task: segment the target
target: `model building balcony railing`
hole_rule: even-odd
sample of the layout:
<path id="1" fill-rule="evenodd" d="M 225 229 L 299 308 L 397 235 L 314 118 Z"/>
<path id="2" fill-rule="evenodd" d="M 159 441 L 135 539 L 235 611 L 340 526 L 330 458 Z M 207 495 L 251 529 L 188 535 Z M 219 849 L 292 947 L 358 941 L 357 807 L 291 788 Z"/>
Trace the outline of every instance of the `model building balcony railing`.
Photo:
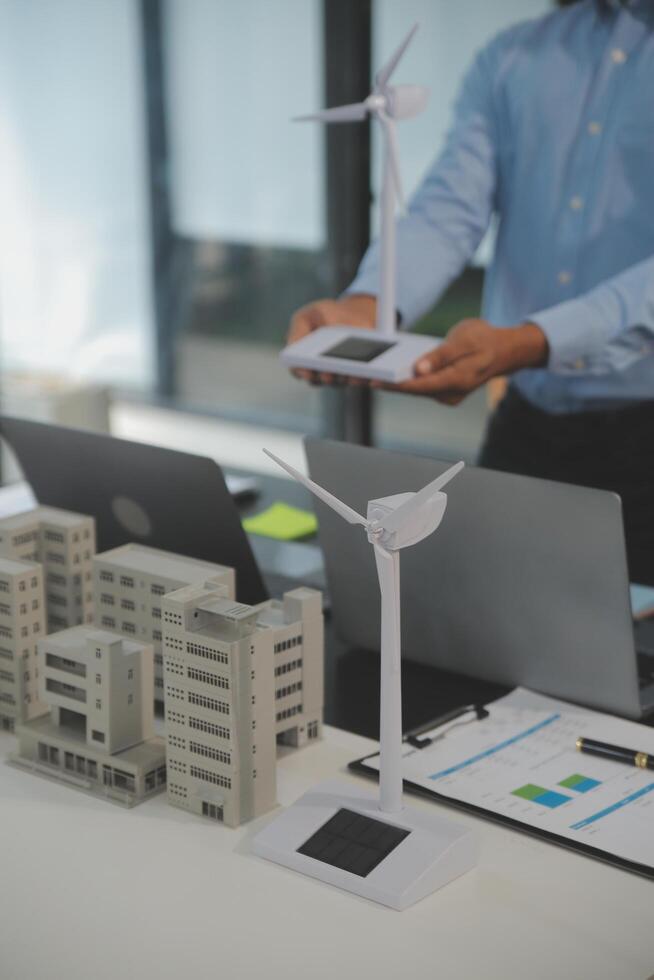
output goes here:
<path id="1" fill-rule="evenodd" d="M 86 665 L 80 662 L 62 657 L 51 653 L 46 653 L 46 666 L 54 669 L 82 677 L 86 677 Z"/>
<path id="2" fill-rule="evenodd" d="M 87 699 L 86 696 L 86 691 L 78 687 L 55 680 L 51 678 L 46 678 L 46 690 L 61 697 L 85 703 Z"/>

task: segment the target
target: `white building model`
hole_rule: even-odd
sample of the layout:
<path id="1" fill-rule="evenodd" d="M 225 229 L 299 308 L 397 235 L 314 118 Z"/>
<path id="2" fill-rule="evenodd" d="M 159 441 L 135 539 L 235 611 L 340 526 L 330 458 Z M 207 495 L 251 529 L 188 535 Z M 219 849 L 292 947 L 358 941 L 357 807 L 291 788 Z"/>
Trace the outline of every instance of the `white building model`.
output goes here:
<path id="1" fill-rule="evenodd" d="M 92 561 L 95 550 L 95 520 L 89 516 L 49 507 L 37 507 L 32 510 L 0 519 L 0 556 L 40 563 L 43 567 L 47 614 L 47 629 L 49 633 L 72 626 L 93 622 Z"/>
<path id="2" fill-rule="evenodd" d="M 37 643 L 46 635 L 46 617 L 42 569 L 40 564 L 7 558 L 0 558 L 0 729 L 13 730 L 16 724 L 42 715 L 46 709 L 38 694 L 38 680 Z"/>
<path id="3" fill-rule="evenodd" d="M 78 626 L 49 636 L 38 644 L 40 698 L 50 709 L 47 715 L 16 726 L 19 752 L 10 759 L 14 765 L 63 781 L 77 788 L 130 807 L 166 785 L 165 740 L 154 735 L 152 691 L 153 681 L 153 646 L 134 642 L 111 633 L 86 626 Z"/>
<path id="4" fill-rule="evenodd" d="M 228 596 L 233 598 L 235 593 L 235 576 L 234 569 L 200 560 L 181 556 L 138 544 L 128 544 L 96 555 L 93 564 L 93 590 L 96 614 L 96 625 L 153 645 L 154 651 L 154 700 L 163 703 L 162 626 L 162 599 L 164 595 L 188 585 L 209 582 L 213 585 L 224 587 Z"/>
<path id="5" fill-rule="evenodd" d="M 195 584 L 170 594 L 163 599 L 165 692 L 169 803 L 234 827 L 271 809 L 276 803 L 276 735 L 296 745 L 320 735 L 322 721 L 323 685 L 323 645 L 321 595 L 314 590 L 301 588 L 286 593 L 283 602 L 272 601 L 253 607 L 232 601 L 221 588 Z"/>

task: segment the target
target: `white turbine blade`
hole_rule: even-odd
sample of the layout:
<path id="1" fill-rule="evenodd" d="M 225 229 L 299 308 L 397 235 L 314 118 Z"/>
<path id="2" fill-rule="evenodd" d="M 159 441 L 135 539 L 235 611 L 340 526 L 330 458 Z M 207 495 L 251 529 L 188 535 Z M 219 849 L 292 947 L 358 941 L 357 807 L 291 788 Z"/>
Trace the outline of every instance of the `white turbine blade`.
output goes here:
<path id="1" fill-rule="evenodd" d="M 453 477 L 457 475 L 464 466 L 464 462 L 460 461 L 449 468 L 442 474 L 419 491 L 415 493 L 413 497 L 382 520 L 378 526 L 389 532 L 397 530 L 432 497 L 446 485 Z"/>
<path id="2" fill-rule="evenodd" d="M 379 117 L 383 127 L 385 136 L 387 160 L 395 190 L 397 203 L 401 211 L 405 212 L 405 203 L 400 170 L 396 126 L 392 119 L 385 113 L 379 113 Z"/>
<path id="3" fill-rule="evenodd" d="M 359 121 L 365 119 L 368 113 L 368 109 L 365 103 L 356 103 L 317 111 L 314 113 L 293 118 L 294 122 L 316 121 L 329 123 L 334 122 L 338 122 Z"/>
<path id="4" fill-rule="evenodd" d="M 352 524 L 360 524 L 368 528 L 369 522 L 364 517 L 330 493 L 302 474 L 293 467 L 280 459 L 264 447 L 263 452 L 280 466 L 291 476 L 299 482 L 347 521 Z"/>
<path id="5" fill-rule="evenodd" d="M 375 542 L 374 550 L 381 595 L 381 680 L 380 717 L 380 810 L 395 814 L 402 809 L 402 722 L 401 699 L 401 640 L 400 617 L 400 557 L 398 552 L 392 553 Z"/>
<path id="6" fill-rule="evenodd" d="M 415 23 L 405 38 L 388 61 L 377 73 L 375 77 L 375 89 L 380 90 L 385 87 L 417 30 L 420 24 Z"/>

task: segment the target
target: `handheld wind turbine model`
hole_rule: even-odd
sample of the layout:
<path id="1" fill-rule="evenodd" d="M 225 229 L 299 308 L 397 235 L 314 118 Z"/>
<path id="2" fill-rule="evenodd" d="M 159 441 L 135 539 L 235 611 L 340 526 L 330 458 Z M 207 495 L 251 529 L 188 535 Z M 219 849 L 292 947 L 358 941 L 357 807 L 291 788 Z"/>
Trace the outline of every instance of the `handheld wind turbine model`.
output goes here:
<path id="1" fill-rule="evenodd" d="M 346 325 L 334 325 L 319 328 L 282 350 L 281 360 L 290 367 L 397 383 L 412 378 L 415 361 L 440 343 L 435 338 L 409 333 L 401 333 L 396 330 L 395 208 L 397 202 L 404 208 L 395 122 L 417 116 L 426 106 L 429 92 L 425 87 L 414 85 L 389 85 L 390 79 L 418 28 L 417 23 L 376 76 L 373 91 L 363 102 L 323 110 L 296 120 L 335 123 L 361 121 L 370 116 L 382 125 L 384 141 L 381 206 L 380 275 L 376 328 L 373 332 Z"/>
<path id="2" fill-rule="evenodd" d="M 396 909 L 405 908 L 475 866 L 477 858 L 476 842 L 469 831 L 432 811 L 405 807 L 402 798 L 401 646 L 399 552 L 429 536 L 442 523 L 448 496 L 441 489 L 464 467 L 461 461 L 416 493 L 402 493 L 369 501 L 366 518 L 268 451 L 263 451 L 348 523 L 362 525 L 374 550 L 381 597 L 380 797 L 344 783 L 324 783 L 311 790 L 264 829 L 254 840 L 254 851 L 261 856 Z"/>

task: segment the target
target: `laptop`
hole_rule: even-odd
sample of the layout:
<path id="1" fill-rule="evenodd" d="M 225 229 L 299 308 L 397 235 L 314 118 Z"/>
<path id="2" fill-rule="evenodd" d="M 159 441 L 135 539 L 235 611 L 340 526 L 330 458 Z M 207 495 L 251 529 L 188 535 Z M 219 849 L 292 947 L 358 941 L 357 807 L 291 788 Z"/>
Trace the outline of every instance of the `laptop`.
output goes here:
<path id="1" fill-rule="evenodd" d="M 403 657 L 425 664 L 504 685 L 521 685 L 552 696 L 637 719 L 654 710 L 654 658 L 642 654 L 640 678 L 634 637 L 620 499 L 616 494 L 467 466 L 447 488 L 448 505 L 443 522 L 435 534 L 401 553 Z M 379 648 L 379 592 L 372 552 L 361 529 L 349 525 L 319 501 L 315 501 L 336 630 L 349 645 L 370 649 Z M 446 469 L 450 462 L 308 438 L 305 442 L 310 477 L 363 514 L 370 498 L 418 490 Z"/>
<path id="2" fill-rule="evenodd" d="M 269 597 L 237 510 L 219 465 L 209 458 L 80 430 L 4 416 L 0 418 L 0 433 L 12 448 L 39 503 L 94 515 L 96 519 L 98 551 L 105 551 L 130 542 L 139 542 L 164 550 L 233 567 L 236 573 L 236 592 L 240 602 L 255 604 Z"/>

